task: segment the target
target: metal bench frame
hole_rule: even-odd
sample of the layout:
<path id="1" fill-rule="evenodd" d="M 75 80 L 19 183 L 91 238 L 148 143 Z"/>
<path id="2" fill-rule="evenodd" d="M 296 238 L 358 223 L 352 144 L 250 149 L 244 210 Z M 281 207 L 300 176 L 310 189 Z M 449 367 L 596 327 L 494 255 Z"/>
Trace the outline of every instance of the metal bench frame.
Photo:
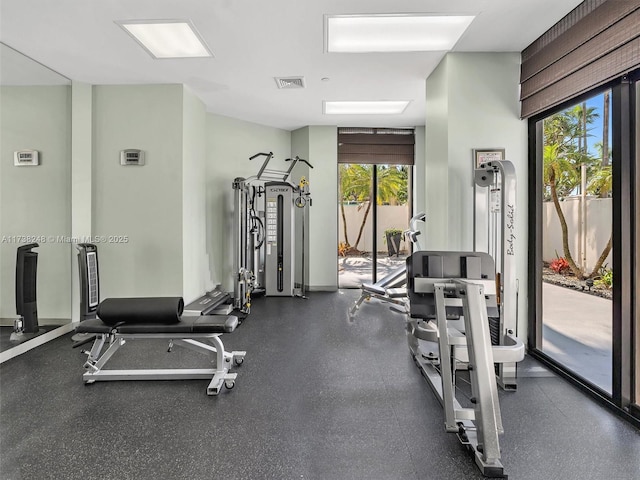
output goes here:
<path id="1" fill-rule="evenodd" d="M 84 384 L 90 384 L 99 381 L 136 380 L 173 380 L 196 379 L 211 379 L 207 389 L 207 395 L 218 395 L 224 385 L 228 390 L 234 387 L 237 374 L 228 372 L 232 366 L 242 364 L 247 351 L 238 351 L 226 352 L 219 333 L 119 333 L 116 328 L 107 333 L 98 333 L 94 342 L 84 366 L 87 371 L 83 375 Z M 163 339 L 169 341 L 169 353 L 174 345 L 179 345 L 209 356 L 215 364 L 215 368 L 191 369 L 184 368 L 174 369 L 129 369 L 123 370 L 107 369 L 103 368 L 111 358 L 127 341 L 140 339 Z M 108 345 L 107 349 L 103 352 L 104 345 Z"/>

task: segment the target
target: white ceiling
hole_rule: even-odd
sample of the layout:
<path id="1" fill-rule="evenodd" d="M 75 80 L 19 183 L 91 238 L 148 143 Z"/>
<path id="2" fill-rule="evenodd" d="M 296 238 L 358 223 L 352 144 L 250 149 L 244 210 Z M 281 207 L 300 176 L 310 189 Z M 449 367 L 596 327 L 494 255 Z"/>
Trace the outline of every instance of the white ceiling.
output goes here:
<path id="1" fill-rule="evenodd" d="M 289 130 L 308 125 L 385 126 L 391 127 L 425 125 L 425 80 L 447 52 L 342 54 L 324 53 L 324 14 L 389 13 L 432 13 L 473 14 L 477 16 L 455 47 L 455 52 L 520 52 L 582 1 L 575 0 L 329 0 L 0 0 L 0 40 L 30 57 L 73 80 L 94 84 L 184 83 L 206 104 L 208 112 Z M 132 19 L 190 19 L 214 53 L 215 58 L 154 60 L 114 22 Z M 322 113 L 322 100 L 412 100 L 403 114 L 379 116 L 327 116 Z M 306 89 L 278 89 L 274 80 L 278 76 L 305 76 Z"/>

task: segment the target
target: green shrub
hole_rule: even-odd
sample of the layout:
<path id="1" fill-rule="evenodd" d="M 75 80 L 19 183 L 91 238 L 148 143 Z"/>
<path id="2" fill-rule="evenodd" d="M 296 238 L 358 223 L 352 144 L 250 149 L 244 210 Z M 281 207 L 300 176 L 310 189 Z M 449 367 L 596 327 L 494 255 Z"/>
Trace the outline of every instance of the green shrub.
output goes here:
<path id="1" fill-rule="evenodd" d="M 613 278 L 613 271 L 610 269 L 603 269 L 599 277 L 594 280 L 594 285 L 605 288 L 610 289 L 612 288 Z"/>

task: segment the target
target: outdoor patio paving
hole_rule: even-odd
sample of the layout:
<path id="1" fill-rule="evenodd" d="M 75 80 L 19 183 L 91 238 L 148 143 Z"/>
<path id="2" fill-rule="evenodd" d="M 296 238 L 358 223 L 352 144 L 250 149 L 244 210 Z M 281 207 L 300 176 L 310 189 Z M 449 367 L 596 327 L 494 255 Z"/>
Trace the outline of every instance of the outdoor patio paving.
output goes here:
<path id="1" fill-rule="evenodd" d="M 372 279 L 372 271 L 373 259 L 369 256 L 345 256 L 338 259 L 339 288 L 360 288 L 362 283 L 371 283 Z M 406 264 L 406 255 L 397 256 L 390 257 L 379 253 L 377 260 L 377 270 L 378 274 L 377 279 L 379 280 L 394 270 Z"/>
<path id="2" fill-rule="evenodd" d="M 578 374 L 606 391 L 611 393 L 612 383 L 612 301 L 607 299 L 543 282 L 543 352 Z"/>

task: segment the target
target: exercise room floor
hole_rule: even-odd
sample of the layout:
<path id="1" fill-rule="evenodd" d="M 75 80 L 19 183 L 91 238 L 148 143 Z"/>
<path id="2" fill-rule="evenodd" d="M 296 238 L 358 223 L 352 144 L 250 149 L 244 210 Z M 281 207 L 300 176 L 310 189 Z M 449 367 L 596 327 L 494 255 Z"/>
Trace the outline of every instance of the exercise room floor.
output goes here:
<path id="1" fill-rule="evenodd" d="M 220 479 L 415 480 L 482 479 L 471 456 L 454 435 L 444 432 L 442 409 L 407 353 L 403 317 L 374 302 L 364 305 L 353 323 L 347 319 L 347 309 L 360 290 L 346 290 L 335 293 L 311 293 L 308 300 L 289 298 L 255 299 L 252 313 L 234 333 L 222 336 L 226 349 L 247 350 L 246 361 L 238 368 L 236 387 L 217 396 L 206 396 L 206 381 L 103 382 L 85 386 L 81 380 L 85 355 L 73 348 L 68 334 L 0 365 L 0 477 L 4 480 L 79 479 Z M 501 437 L 502 461 L 511 479 L 526 480 L 640 479 L 640 432 L 600 406 L 528 357 L 520 367 L 518 392 L 500 393 L 505 434 Z M 127 343 L 112 360 L 113 366 L 167 366 L 167 357 L 173 366 L 206 367 L 206 357 L 177 347 L 168 355 L 164 341 L 142 340 Z"/>

